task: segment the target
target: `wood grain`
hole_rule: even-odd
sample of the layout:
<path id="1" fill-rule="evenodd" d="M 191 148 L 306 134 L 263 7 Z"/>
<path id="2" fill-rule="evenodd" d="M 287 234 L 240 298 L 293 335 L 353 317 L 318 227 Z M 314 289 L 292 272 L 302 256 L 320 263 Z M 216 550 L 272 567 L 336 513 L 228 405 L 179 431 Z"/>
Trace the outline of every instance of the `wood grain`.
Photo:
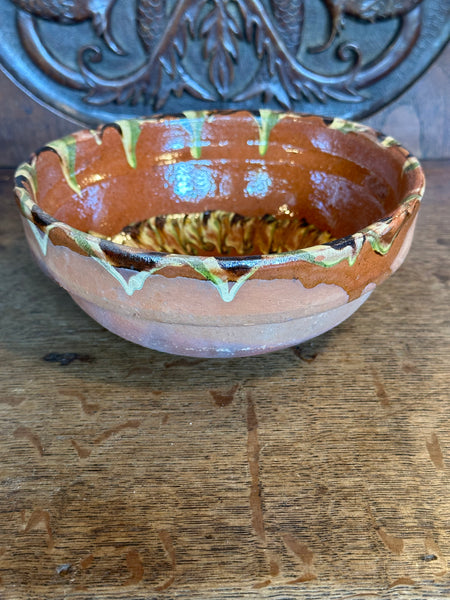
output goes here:
<path id="1" fill-rule="evenodd" d="M 119 600 L 307 599 L 312 600 L 438 600 L 450 597 L 449 376 L 450 206 L 448 200 L 450 161 L 427 162 L 428 187 L 411 252 L 401 270 L 379 288 L 356 314 L 334 330 L 296 348 L 258 357 L 226 360 L 203 360 L 175 357 L 140 348 L 110 334 L 84 314 L 65 293 L 42 274 L 30 258 L 11 193 L 11 171 L 0 172 L 0 307 L 0 533 L 0 599 L 5 600 Z M 49 354 L 88 356 L 90 360 L 44 361 Z"/>

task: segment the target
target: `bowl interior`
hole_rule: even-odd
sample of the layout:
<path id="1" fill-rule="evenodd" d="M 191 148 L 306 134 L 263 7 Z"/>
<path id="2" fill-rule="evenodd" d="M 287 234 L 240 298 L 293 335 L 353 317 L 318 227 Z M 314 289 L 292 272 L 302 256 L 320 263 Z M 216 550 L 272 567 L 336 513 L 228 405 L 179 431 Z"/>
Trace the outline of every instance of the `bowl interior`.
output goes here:
<path id="1" fill-rule="evenodd" d="M 347 236 L 392 213 L 404 198 L 407 188 L 403 166 L 406 155 L 381 143 L 373 131 L 350 131 L 343 121 L 339 127 L 318 117 L 268 113 L 257 116 L 244 112 L 218 114 L 190 113 L 186 116 L 135 121 L 121 121 L 96 132 L 86 130 L 43 148 L 36 158 L 37 204 L 52 217 L 82 231 L 94 231 L 105 236 L 113 236 L 126 226 L 155 216 L 220 210 L 251 217 L 269 215 L 292 219 L 302 219 L 337 238 Z"/>

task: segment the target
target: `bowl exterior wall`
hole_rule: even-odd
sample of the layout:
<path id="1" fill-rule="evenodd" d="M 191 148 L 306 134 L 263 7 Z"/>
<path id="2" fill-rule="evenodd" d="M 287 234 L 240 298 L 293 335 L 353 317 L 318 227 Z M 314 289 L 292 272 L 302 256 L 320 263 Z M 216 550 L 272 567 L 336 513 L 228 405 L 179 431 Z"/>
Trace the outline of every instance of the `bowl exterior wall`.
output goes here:
<path id="1" fill-rule="evenodd" d="M 153 273 L 144 279 L 140 288 L 132 291 L 130 281 L 140 273 L 127 269 L 117 269 L 114 275 L 93 257 L 83 256 L 63 246 L 57 246 L 42 236 L 24 219 L 26 236 L 32 252 L 43 271 L 65 289 L 80 307 L 99 323 L 117 335 L 143 346 L 165 352 L 189 356 L 218 357 L 246 356 L 268 352 L 297 344 L 321 334 L 348 318 L 369 296 L 376 284 L 369 285 L 360 297 L 350 301 L 346 291 L 337 285 L 321 283 L 309 289 L 297 279 L 247 280 L 239 288 L 231 301 L 225 301 L 214 284 L 207 280 L 184 277 L 167 277 Z"/>
<path id="2" fill-rule="evenodd" d="M 251 325 L 240 325 L 204 326 L 178 323 L 171 323 L 146 320 L 138 316 L 127 315 L 103 308 L 73 295 L 75 302 L 89 315 L 108 330 L 130 341 L 145 347 L 164 352 L 179 355 L 208 358 L 227 358 L 257 355 L 291 347 L 315 337 L 331 329 L 352 315 L 370 295 L 370 291 L 358 299 L 321 313 L 279 322 Z"/>

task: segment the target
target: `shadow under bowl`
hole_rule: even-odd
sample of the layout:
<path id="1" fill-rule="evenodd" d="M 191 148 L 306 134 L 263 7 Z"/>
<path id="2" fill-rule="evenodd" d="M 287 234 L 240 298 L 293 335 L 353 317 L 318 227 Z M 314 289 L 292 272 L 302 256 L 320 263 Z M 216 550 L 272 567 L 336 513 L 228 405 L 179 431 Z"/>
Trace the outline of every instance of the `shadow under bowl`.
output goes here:
<path id="1" fill-rule="evenodd" d="M 409 249 L 424 188 L 424 175 L 419 162 L 391 137 L 384 136 L 366 126 L 342 120 L 263 110 L 259 112 L 188 112 L 183 115 L 117 121 L 94 130 L 82 130 L 45 146 L 17 169 L 15 191 L 29 245 L 42 269 L 60 284 L 87 313 L 106 328 L 128 340 L 156 350 L 188 356 L 223 357 L 254 355 L 291 346 L 323 333 L 346 319 L 368 298 L 372 290 L 400 267 Z M 329 234 L 331 242 L 261 254 L 258 244 L 245 243 L 245 253 L 228 243 L 222 229 L 218 226 L 221 252 L 198 253 L 194 243 L 192 253 L 161 252 L 115 243 L 110 239 L 128 225 L 162 215 L 200 213 L 205 224 L 212 210 L 232 215 L 235 238 L 241 222 L 251 219 L 305 223 Z M 186 242 L 186 232 L 176 227 L 173 234 Z"/>

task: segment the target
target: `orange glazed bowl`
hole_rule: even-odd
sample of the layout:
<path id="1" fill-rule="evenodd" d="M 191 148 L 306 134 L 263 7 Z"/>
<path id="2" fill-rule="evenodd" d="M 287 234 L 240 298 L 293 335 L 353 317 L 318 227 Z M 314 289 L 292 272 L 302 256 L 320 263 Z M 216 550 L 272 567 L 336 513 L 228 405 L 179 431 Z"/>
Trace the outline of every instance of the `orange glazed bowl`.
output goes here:
<path id="1" fill-rule="evenodd" d="M 187 356 L 222 357 L 253 355 L 291 346 L 323 333 L 346 319 L 366 300 L 374 289 L 401 266 L 411 245 L 416 218 L 424 190 L 424 175 L 418 160 L 394 140 L 360 124 L 337 119 L 262 110 L 258 112 L 187 112 L 183 115 L 117 121 L 94 130 L 83 130 L 48 144 L 17 169 L 15 192 L 31 251 L 44 271 L 65 288 L 80 307 L 106 328 L 128 340 L 153 349 Z"/>

